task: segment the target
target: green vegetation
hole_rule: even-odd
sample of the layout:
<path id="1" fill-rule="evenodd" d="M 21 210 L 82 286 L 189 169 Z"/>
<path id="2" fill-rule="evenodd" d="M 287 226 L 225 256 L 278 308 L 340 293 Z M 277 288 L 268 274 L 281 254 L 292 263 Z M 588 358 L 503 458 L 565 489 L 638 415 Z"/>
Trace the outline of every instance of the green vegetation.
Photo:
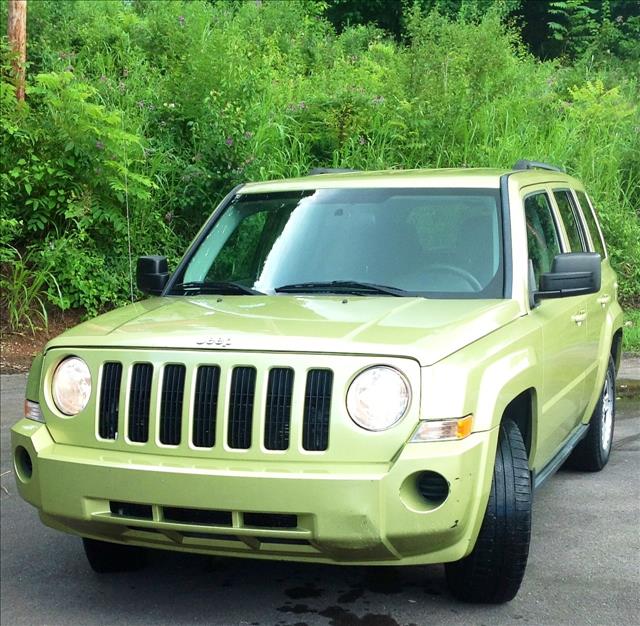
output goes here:
<path id="1" fill-rule="evenodd" d="M 636 309 L 630 309 L 625 312 L 625 324 L 623 332 L 623 350 L 640 354 L 640 309 L 634 308 Z"/>
<path id="2" fill-rule="evenodd" d="M 308 0 L 273 1 L 105 2 L 54 0 L 29 3 L 29 66 L 26 104 L 16 106 L 6 39 L 2 43 L 0 206 L 4 307 L 14 306 L 12 325 L 40 323 L 44 301 L 59 307 L 82 307 L 90 315 L 130 299 L 129 240 L 132 255 L 165 253 L 173 264 L 219 199 L 238 182 L 299 175 L 318 165 L 369 169 L 468 166 L 510 166 L 521 157 L 559 163 L 584 181 L 598 207 L 613 263 L 620 275 L 620 294 L 630 307 L 640 301 L 640 124 L 638 72 L 640 61 L 640 17 L 619 0 L 599 3 L 576 0 L 549 3 L 547 18 L 555 24 L 543 39 L 532 40 L 530 4 L 511 0 L 427 0 L 399 3 L 395 23 L 371 25 L 364 7 L 377 4 L 342 0 L 325 3 Z M 522 36 L 537 53 L 558 57 L 542 61 L 529 53 Z M 28 300 L 15 305 L 17 290 Z M 6 23 L 5 2 L 0 17 Z"/>

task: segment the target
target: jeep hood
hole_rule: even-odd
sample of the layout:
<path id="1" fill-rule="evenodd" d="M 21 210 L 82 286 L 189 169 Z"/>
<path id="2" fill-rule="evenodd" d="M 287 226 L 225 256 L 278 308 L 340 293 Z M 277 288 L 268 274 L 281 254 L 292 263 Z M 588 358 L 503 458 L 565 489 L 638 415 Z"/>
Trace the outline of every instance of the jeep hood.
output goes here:
<path id="1" fill-rule="evenodd" d="M 329 353 L 409 357 L 429 366 L 519 317 L 519 308 L 515 300 L 434 300 L 419 298 L 340 296 L 279 296 L 230 296 L 164 297 L 152 298 L 108 313 L 74 327 L 50 342 L 46 348 L 72 347 L 179 349 Z"/>

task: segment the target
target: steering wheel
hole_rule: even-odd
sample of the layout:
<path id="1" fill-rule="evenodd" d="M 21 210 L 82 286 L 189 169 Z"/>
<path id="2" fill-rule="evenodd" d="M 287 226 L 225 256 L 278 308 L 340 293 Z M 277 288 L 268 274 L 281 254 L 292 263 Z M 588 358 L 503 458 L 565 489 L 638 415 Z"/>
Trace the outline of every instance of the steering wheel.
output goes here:
<path id="1" fill-rule="evenodd" d="M 447 264 L 435 264 L 427 267 L 425 271 L 434 270 L 443 270 L 449 272 L 458 276 L 465 280 L 472 288 L 475 291 L 482 291 L 483 287 L 476 277 L 466 270 L 458 267 Z"/>

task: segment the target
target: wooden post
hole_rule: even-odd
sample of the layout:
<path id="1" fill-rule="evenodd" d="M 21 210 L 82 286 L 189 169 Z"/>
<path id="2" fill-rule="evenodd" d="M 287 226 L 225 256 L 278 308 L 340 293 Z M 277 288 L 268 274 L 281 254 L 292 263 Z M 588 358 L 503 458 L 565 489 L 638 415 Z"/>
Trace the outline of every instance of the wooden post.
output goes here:
<path id="1" fill-rule="evenodd" d="M 27 0 L 8 0 L 8 23 L 7 30 L 9 43 L 15 54 L 13 65 L 15 74 L 16 92 L 16 96 L 19 101 L 24 101 L 25 97 L 25 87 L 26 41 L 27 33 L 26 29 L 27 11 Z"/>

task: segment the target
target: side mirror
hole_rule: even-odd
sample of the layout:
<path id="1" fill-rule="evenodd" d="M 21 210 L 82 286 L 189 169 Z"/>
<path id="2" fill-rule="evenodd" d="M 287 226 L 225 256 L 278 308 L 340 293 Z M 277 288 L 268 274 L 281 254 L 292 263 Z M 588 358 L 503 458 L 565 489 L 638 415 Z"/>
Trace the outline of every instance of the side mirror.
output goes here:
<path id="1" fill-rule="evenodd" d="M 137 265 L 136 281 L 138 289 L 144 293 L 152 295 L 160 295 L 168 281 L 169 277 L 167 258 L 163 256 L 143 256 L 138 258 Z"/>
<path id="2" fill-rule="evenodd" d="M 536 298 L 560 298 L 597 293 L 601 286 L 601 256 L 597 253 L 579 253 L 568 253 L 557 255 L 553 261 L 551 271 L 540 276 L 540 290 L 535 293 Z"/>

